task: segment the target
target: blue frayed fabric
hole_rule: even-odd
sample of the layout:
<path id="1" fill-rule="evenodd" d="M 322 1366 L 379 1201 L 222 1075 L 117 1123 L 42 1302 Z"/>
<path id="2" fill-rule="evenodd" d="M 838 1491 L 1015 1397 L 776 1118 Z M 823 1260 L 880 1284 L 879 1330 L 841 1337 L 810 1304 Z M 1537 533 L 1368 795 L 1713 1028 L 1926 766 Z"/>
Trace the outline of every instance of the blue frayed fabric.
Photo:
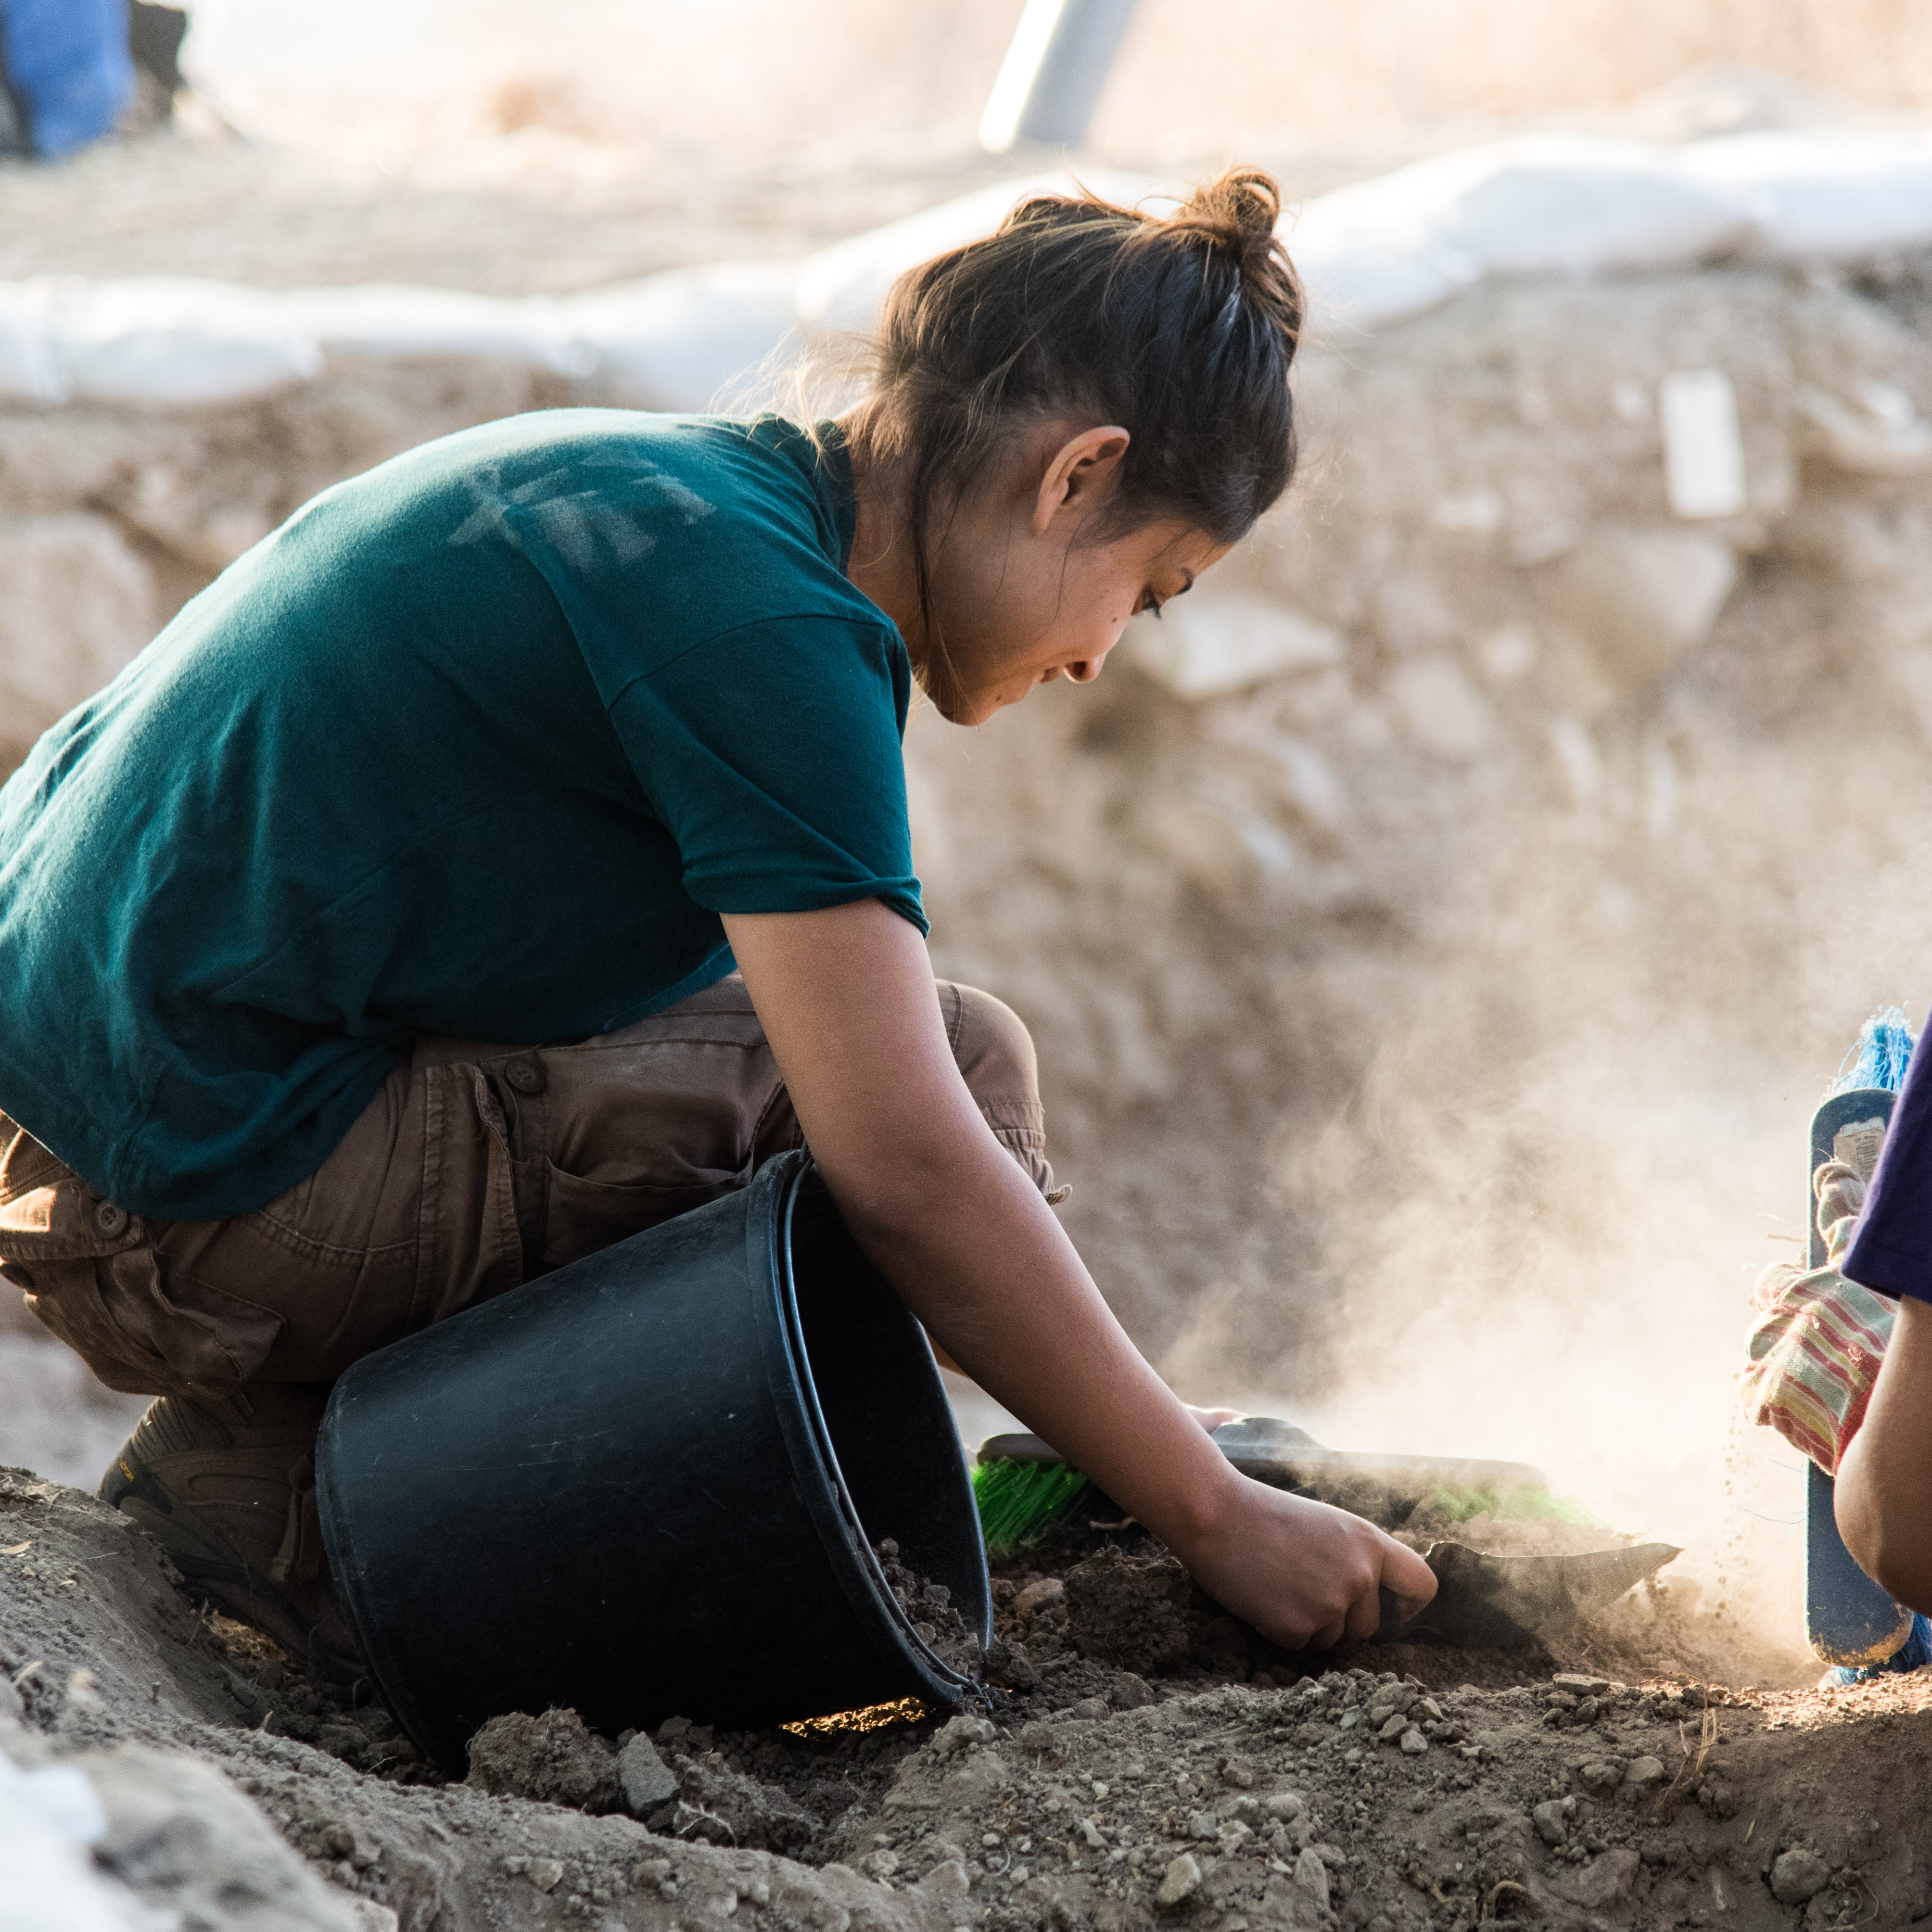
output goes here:
<path id="1" fill-rule="evenodd" d="M 1840 1666 L 1827 1674 L 1826 1683 L 1836 1688 L 1846 1688 L 1892 1675 L 1907 1673 L 1932 1663 L 1932 1623 L 1924 1614 L 1915 1614 L 1910 1632 L 1904 1644 L 1892 1657 L 1876 1664 L 1858 1667 Z"/>
<path id="2" fill-rule="evenodd" d="M 1828 1091 L 1833 1094 L 1876 1088 L 1896 1094 L 1902 1086 L 1916 1041 L 1904 1010 L 1894 1006 L 1880 1010 L 1865 1023 Z"/>

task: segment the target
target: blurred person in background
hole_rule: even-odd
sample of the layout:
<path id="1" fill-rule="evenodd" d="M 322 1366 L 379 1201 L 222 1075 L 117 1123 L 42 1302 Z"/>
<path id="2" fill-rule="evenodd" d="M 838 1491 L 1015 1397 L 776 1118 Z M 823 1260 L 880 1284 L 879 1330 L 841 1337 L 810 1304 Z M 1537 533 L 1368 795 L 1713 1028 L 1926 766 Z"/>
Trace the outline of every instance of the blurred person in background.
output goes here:
<path id="1" fill-rule="evenodd" d="M 771 1156 L 806 1143 L 855 1237 L 950 1358 L 1148 1526 L 1226 1606 L 1291 1648 L 1372 1634 L 1384 1589 L 1413 1611 L 1436 1587 L 1422 1560 L 1364 1520 L 1241 1476 L 1131 1345 L 1054 1217 L 1032 1040 L 998 1000 L 933 977 L 908 820 L 902 740 L 915 680 L 949 721 L 974 726 L 1053 680 L 1093 680 L 1130 618 L 1185 593 L 1287 488 L 1295 460 L 1290 374 L 1303 312 L 1269 177 L 1234 171 L 1163 220 L 1082 196 L 1029 200 L 994 234 L 909 272 L 888 296 L 870 393 L 836 422 L 570 410 L 515 417 L 431 443 L 323 493 L 202 592 L 114 683 L 50 730 L 0 798 L 0 1267 L 110 1386 L 160 1396 L 110 1468 L 101 1493 L 159 1538 L 195 1590 L 338 1682 L 359 1667 L 321 1546 L 311 1451 L 331 1384 L 358 1357 L 739 1186 Z"/>
<path id="2" fill-rule="evenodd" d="M 1757 1294 L 1762 1310 L 1747 1380 L 1760 1386 L 1757 1419 L 1772 1424 L 1834 1479 L 1835 1517 L 1846 1546 L 1862 1570 L 1916 1615 L 1910 1636 L 1880 1670 L 1912 1670 L 1932 1658 L 1932 1062 L 1922 1036 L 1888 1124 L 1874 1120 L 1844 1129 L 1814 1178 L 1819 1230 L 1827 1244 L 1827 1267 L 1819 1270 L 1768 1270 Z"/>
<path id="3" fill-rule="evenodd" d="M 50 160 L 62 159 L 115 132 L 133 112 L 150 126 L 166 120 L 182 81 L 177 61 L 188 24 L 184 11 L 130 0 L 3 0 L 0 16 L 0 150 Z"/>
<path id="4" fill-rule="evenodd" d="M 1748 1418 L 1780 1434 L 1834 1482 L 1834 1510 L 1846 1546 L 1862 1569 L 1916 1615 L 1905 1642 L 1877 1665 L 1836 1666 L 1825 1681 L 1844 1684 L 1932 1664 L 1932 1312 L 1918 1314 L 1932 1302 L 1932 1209 L 1923 1180 L 1932 1128 L 1932 1055 L 1916 1050 L 1889 1124 L 1877 1118 L 1844 1126 L 1813 1175 L 1816 1226 L 1826 1250 L 1823 1266 L 1774 1263 L 1757 1280 L 1741 1390 Z"/>

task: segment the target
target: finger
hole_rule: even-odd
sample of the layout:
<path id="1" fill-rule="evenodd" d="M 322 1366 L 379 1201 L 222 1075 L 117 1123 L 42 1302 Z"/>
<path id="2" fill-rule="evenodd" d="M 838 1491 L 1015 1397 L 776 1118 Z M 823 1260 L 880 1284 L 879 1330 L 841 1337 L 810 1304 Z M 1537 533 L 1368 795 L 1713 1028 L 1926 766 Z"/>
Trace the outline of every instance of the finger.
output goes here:
<path id="1" fill-rule="evenodd" d="M 1242 1419 L 1242 1412 L 1228 1408 L 1204 1408 L 1190 1406 L 1189 1411 L 1203 1429 L 1210 1433 L 1216 1428 L 1226 1424 Z"/>
<path id="2" fill-rule="evenodd" d="M 1311 1650 L 1324 1651 L 1333 1649 L 1341 1642 L 1346 1630 L 1346 1617 L 1335 1618 L 1324 1624 L 1307 1639 L 1305 1647 Z"/>
<path id="3" fill-rule="evenodd" d="M 1363 1642 L 1375 1636 L 1382 1623 L 1381 1593 L 1373 1583 L 1355 1597 L 1349 1606 L 1345 1621 L 1346 1634 L 1352 1642 Z"/>

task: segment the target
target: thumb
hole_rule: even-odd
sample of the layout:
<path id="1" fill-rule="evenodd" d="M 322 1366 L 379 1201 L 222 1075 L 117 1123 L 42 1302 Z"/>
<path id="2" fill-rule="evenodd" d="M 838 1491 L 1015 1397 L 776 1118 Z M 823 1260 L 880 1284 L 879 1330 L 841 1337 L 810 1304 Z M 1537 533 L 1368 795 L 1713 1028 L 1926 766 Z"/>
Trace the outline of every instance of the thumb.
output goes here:
<path id="1" fill-rule="evenodd" d="M 1419 1613 L 1435 1598 L 1438 1580 L 1418 1554 L 1390 1538 L 1386 1544 L 1380 1583 L 1386 1597 L 1393 1598 L 1401 1620 L 1405 1621 Z"/>

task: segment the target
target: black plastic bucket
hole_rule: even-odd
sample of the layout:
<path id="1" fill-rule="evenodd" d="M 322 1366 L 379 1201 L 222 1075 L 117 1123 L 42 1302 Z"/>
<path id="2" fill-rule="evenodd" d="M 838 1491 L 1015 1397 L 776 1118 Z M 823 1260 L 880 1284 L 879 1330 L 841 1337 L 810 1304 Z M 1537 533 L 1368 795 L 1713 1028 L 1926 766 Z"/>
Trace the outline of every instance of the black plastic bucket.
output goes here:
<path id="1" fill-rule="evenodd" d="M 333 1391 L 316 1452 L 320 1520 L 338 1587 L 380 1691 L 414 1742 L 442 1767 L 460 1774 L 468 1738 L 492 1715 L 568 1706 L 608 1732 L 679 1714 L 730 1728 L 754 1728 L 914 1695 L 946 1703 L 974 1688 L 925 1645 L 884 1580 L 872 1546 L 892 1538 L 908 1566 L 942 1585 L 983 1645 L 992 1626 L 986 1559 L 966 1465 L 925 1334 L 852 1240 L 807 1155 L 795 1152 L 767 1163 L 749 1186 L 409 1337 L 355 1364 Z"/>

